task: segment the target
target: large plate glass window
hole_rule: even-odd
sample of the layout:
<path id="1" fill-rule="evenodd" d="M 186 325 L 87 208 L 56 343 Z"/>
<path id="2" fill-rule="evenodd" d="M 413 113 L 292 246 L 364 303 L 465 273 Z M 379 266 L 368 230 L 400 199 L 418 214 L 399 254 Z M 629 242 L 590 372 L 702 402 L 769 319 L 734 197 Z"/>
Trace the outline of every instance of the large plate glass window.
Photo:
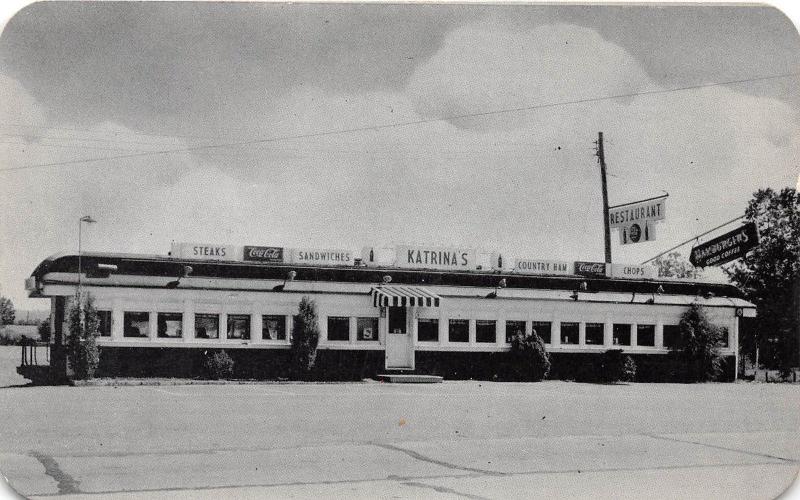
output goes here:
<path id="1" fill-rule="evenodd" d="M 112 316 L 112 312 L 108 310 L 98 310 L 97 313 L 99 322 L 98 327 L 98 335 L 101 337 L 111 337 Z"/>
<path id="2" fill-rule="evenodd" d="M 157 317 L 158 333 L 158 338 L 182 338 L 182 329 L 183 317 L 182 313 L 166 313 L 160 312 Z"/>
<path id="3" fill-rule="evenodd" d="M 669 348 L 676 348 L 680 345 L 681 337 L 681 333 L 679 325 L 663 325 L 663 346 Z"/>
<path id="4" fill-rule="evenodd" d="M 604 336 L 604 323 L 586 323 L 585 330 L 585 343 L 588 345 L 602 345 Z"/>
<path id="5" fill-rule="evenodd" d="M 536 331 L 537 335 L 543 340 L 545 344 L 551 344 L 551 322 L 547 321 L 534 321 L 532 324 L 532 331 Z"/>
<path id="6" fill-rule="evenodd" d="M 123 331 L 124 337 L 135 338 L 145 338 L 149 336 L 149 312 L 132 312 L 126 311 L 124 314 L 124 326 Z"/>
<path id="7" fill-rule="evenodd" d="M 613 337 L 612 341 L 614 345 L 618 345 L 627 346 L 631 345 L 631 324 L 613 324 Z"/>
<path id="8" fill-rule="evenodd" d="M 329 316 L 327 321 L 328 329 L 327 337 L 329 341 L 349 341 L 349 317 Z"/>
<path id="9" fill-rule="evenodd" d="M 262 318 L 262 339 L 267 340 L 286 340 L 286 316 L 282 315 L 264 315 Z"/>
<path id="10" fill-rule="evenodd" d="M 469 342 L 469 320 L 465 319 L 450 319 L 449 321 L 448 336 L 449 342 Z"/>
<path id="11" fill-rule="evenodd" d="M 655 325 L 641 324 L 637 324 L 637 346 L 655 346 Z"/>
<path id="12" fill-rule="evenodd" d="M 579 342 L 579 322 L 561 322 L 561 343 L 569 345 L 575 344 L 576 346 Z"/>
<path id="13" fill-rule="evenodd" d="M 505 335 L 507 343 L 512 343 L 514 337 L 518 335 L 525 336 L 525 332 L 526 322 L 524 321 L 510 320 L 506 322 L 506 330 Z"/>
<path id="14" fill-rule="evenodd" d="M 242 314 L 228 314 L 227 337 L 229 339 L 246 340 L 250 339 L 250 315 Z"/>
<path id="15" fill-rule="evenodd" d="M 378 318 L 374 317 L 359 317 L 357 320 L 357 341 L 378 341 Z"/>
<path id="16" fill-rule="evenodd" d="M 492 320 L 476 320 L 476 342 L 483 343 L 496 343 L 496 321 Z"/>
<path id="17" fill-rule="evenodd" d="M 437 342 L 439 339 L 439 323 L 438 319 L 434 319 L 420 318 L 418 321 L 418 341 L 425 342 Z"/>
<path id="18" fill-rule="evenodd" d="M 219 339 L 219 315 L 215 314 L 195 314 L 195 337 L 199 339 Z"/>

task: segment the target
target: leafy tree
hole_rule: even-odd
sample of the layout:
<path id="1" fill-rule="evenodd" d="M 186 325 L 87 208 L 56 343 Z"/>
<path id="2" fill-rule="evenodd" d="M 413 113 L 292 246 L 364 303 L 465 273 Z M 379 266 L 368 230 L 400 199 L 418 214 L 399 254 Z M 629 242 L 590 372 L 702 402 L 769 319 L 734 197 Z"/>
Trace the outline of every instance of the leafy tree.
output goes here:
<path id="1" fill-rule="evenodd" d="M 774 346 L 772 359 L 763 359 L 767 366 L 785 368 L 798 363 L 796 357 L 800 350 L 796 344 L 798 320 L 793 302 L 793 287 L 797 287 L 800 279 L 800 196 L 793 188 L 785 188 L 779 192 L 767 187 L 756 192 L 745 210 L 745 220 L 756 223 L 759 231 L 759 245 L 746 256 L 725 269 L 728 276 L 742 291 L 747 299 L 757 306 L 756 327 L 750 337 L 743 335 L 741 339 L 743 354 L 754 355 L 756 344 L 763 348 L 769 345 Z"/>
<path id="2" fill-rule="evenodd" d="M 686 377 L 688 382 L 710 381 L 718 378 L 722 371 L 722 360 L 719 350 L 721 343 L 722 330 L 709 321 L 702 306 L 696 302 L 691 304 L 686 312 L 682 315 L 679 325 L 681 338 L 676 348 L 679 359 L 686 368 Z"/>
<path id="3" fill-rule="evenodd" d="M 206 376 L 210 379 L 214 380 L 225 379 L 230 379 L 233 375 L 234 361 L 231 357 L 225 350 L 221 350 L 210 353 L 206 353 L 206 357 L 204 362 L 204 366 L 206 370 Z"/>
<path id="4" fill-rule="evenodd" d="M 666 255 L 658 257 L 654 262 L 658 270 L 658 277 L 668 277 L 698 279 L 702 278 L 703 274 L 701 269 L 696 268 L 685 258 L 678 252 L 671 252 Z"/>
<path id="5" fill-rule="evenodd" d="M 13 304 L 11 300 L 5 297 L 0 296 L 0 326 L 3 325 L 13 324 L 15 319 L 16 312 Z"/>
<path id="6" fill-rule="evenodd" d="M 94 306 L 93 298 L 89 295 L 81 308 L 81 301 L 76 298 L 75 303 L 69 308 L 69 335 L 67 341 L 67 359 L 72 371 L 72 378 L 79 380 L 92 379 L 99 363 L 99 353 L 95 338 L 99 333 L 99 316 Z"/>
<path id="7" fill-rule="evenodd" d="M 624 355 L 622 349 L 612 349 L 604 352 L 601 359 L 601 373 L 602 377 L 605 382 L 629 382 L 634 381 L 637 367 L 632 357 L 628 355 Z"/>
<path id="8" fill-rule="evenodd" d="M 38 332 L 41 342 L 49 342 L 51 334 L 50 316 L 39 323 L 38 328 Z"/>
<path id="9" fill-rule="evenodd" d="M 547 353 L 543 339 L 534 330 L 531 335 L 525 336 L 523 332 L 518 332 L 512 339 L 510 352 L 512 367 L 512 371 L 516 380 L 529 381 L 541 381 L 548 375 L 551 365 L 548 352 Z"/>
<path id="10" fill-rule="evenodd" d="M 315 364 L 320 333 L 319 332 L 318 318 L 315 301 L 304 295 L 299 304 L 298 314 L 295 319 L 291 340 L 292 364 L 296 377 L 303 380 L 309 379 Z"/>

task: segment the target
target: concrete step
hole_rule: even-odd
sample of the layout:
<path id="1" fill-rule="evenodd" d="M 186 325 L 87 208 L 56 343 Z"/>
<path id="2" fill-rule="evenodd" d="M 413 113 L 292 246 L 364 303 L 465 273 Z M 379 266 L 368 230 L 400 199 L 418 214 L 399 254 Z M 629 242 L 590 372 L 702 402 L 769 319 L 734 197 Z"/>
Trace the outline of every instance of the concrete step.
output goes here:
<path id="1" fill-rule="evenodd" d="M 391 383 L 441 383 L 443 379 L 441 376 L 412 374 L 378 374 L 376 378 L 380 381 Z"/>

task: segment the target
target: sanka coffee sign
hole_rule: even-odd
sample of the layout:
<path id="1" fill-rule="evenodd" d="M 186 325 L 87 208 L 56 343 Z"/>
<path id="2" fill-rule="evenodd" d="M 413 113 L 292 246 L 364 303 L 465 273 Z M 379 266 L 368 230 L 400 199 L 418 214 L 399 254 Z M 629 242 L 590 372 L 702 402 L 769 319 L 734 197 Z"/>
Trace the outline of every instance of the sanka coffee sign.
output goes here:
<path id="1" fill-rule="evenodd" d="M 751 222 L 700 245 L 693 248 L 690 255 L 690 262 L 697 267 L 704 267 L 712 265 L 720 265 L 745 256 L 747 252 L 758 245 L 758 233 L 755 223 Z"/>

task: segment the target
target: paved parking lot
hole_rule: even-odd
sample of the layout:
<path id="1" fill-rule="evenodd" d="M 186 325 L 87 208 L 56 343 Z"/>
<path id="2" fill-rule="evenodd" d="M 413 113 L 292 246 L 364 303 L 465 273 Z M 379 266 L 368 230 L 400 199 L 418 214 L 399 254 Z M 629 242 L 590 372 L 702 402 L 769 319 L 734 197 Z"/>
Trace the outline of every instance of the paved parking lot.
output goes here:
<path id="1" fill-rule="evenodd" d="M 4 416 L 0 439 L 0 469 L 16 489 L 28 497 L 143 498 L 500 498 L 774 498 L 794 480 L 800 459 L 800 387 L 776 384 L 632 385 L 595 385 L 551 381 L 537 384 L 450 382 L 434 385 L 350 384 L 100 387 L 9 387 L 0 389 L 0 405 Z"/>

